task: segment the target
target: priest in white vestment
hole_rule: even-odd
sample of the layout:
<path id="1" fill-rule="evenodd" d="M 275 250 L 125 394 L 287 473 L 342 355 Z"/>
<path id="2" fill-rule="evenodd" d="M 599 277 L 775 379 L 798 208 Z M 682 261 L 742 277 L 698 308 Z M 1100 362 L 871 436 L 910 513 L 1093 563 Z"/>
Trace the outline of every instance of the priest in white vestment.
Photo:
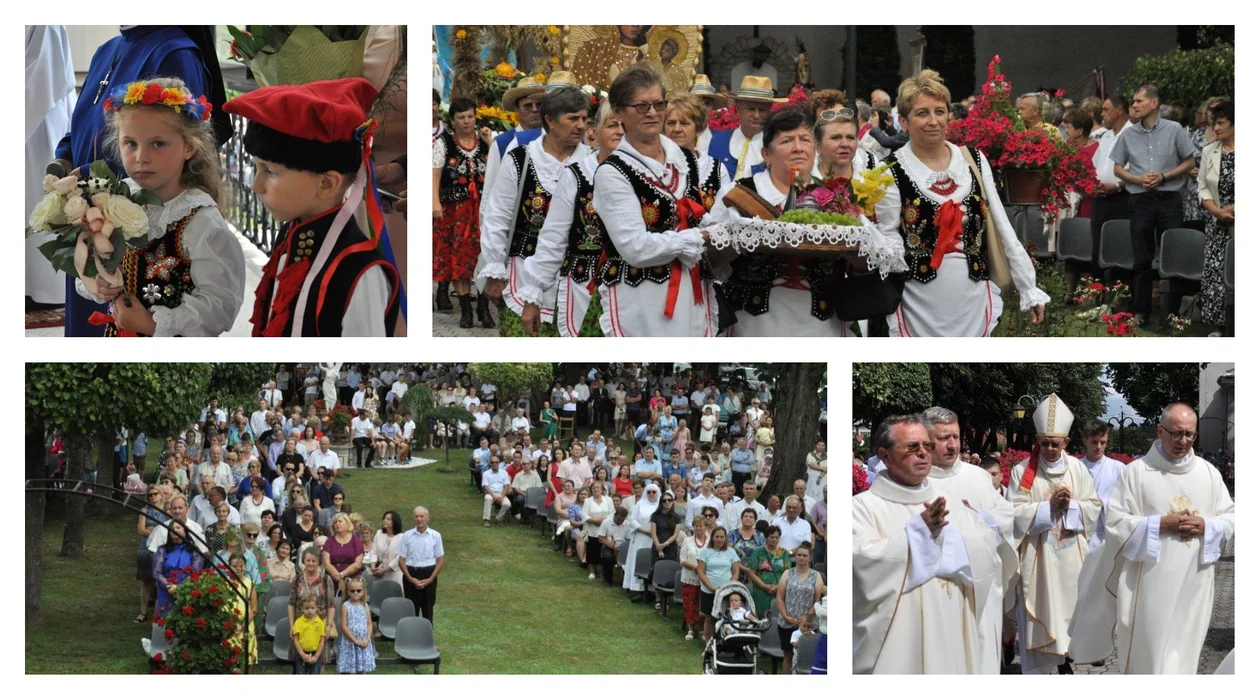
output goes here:
<path id="1" fill-rule="evenodd" d="M 1086 450 L 1081 462 L 1086 466 L 1094 480 L 1095 489 L 1104 507 L 1096 527 L 1090 537 L 1089 546 L 1091 551 L 1102 544 L 1105 532 L 1107 505 L 1110 496 L 1125 465 L 1119 461 L 1106 456 L 1111 425 L 1096 419 L 1086 425 L 1083 435 Z"/>
<path id="2" fill-rule="evenodd" d="M 1001 672 L 1001 659 L 1004 588 L 1016 570 L 1018 563 L 1013 536 L 1014 507 L 994 489 L 992 477 L 986 470 L 960 459 L 960 428 L 957 413 L 941 407 L 932 407 L 924 414 L 934 446 L 929 481 L 937 495 L 945 497 L 948 501 L 974 510 L 1000 539 L 996 548 L 1002 564 L 1001 585 L 991 586 L 987 601 L 979 601 L 984 607 L 979 613 L 978 634 L 980 653 L 979 673 L 997 674 Z"/>
<path id="3" fill-rule="evenodd" d="M 1070 641 L 1069 626 L 1078 598 L 1078 578 L 1089 547 L 1089 539 L 1102 509 L 1090 472 L 1080 461 L 1065 452 L 1073 419 L 1072 413 L 1057 395 L 1052 393 L 1037 408 L 1033 416 L 1038 439 L 1030 457 L 1013 468 L 1008 498 L 1014 505 L 1014 527 L 1020 558 L 1019 584 L 1016 589 L 1016 615 L 1022 672 L 1026 674 L 1049 673 L 1057 666 L 1061 675 L 1072 673 L 1071 663 L 1066 659 Z"/>
<path id="4" fill-rule="evenodd" d="M 25 25 L 26 62 L 25 85 L 25 220 L 44 196 L 42 184 L 46 167 L 54 160 L 57 143 L 70 129 L 71 116 L 76 99 L 75 78 L 66 28 L 61 25 Z M 37 247 L 55 238 L 52 233 L 25 239 L 25 295 L 35 302 L 45 304 L 63 304 L 65 297 L 64 273 L 56 271 L 39 251 Z"/>
<path id="5" fill-rule="evenodd" d="M 991 586 L 1001 588 L 1001 563 L 997 553 L 999 538 L 975 510 L 940 495 L 928 477 L 931 467 L 931 442 L 921 416 L 889 417 L 876 432 L 873 443 L 887 469 L 871 488 L 853 498 L 853 673 L 980 673 L 982 668 L 978 629 Z"/>
<path id="6" fill-rule="evenodd" d="M 1085 595 L 1073 621 L 1071 654 L 1080 661 L 1100 660 L 1117 650 L 1119 670 L 1135 674 L 1195 674 L 1213 611 L 1215 566 L 1234 531 L 1234 504 L 1216 467 L 1193 454 L 1198 419 L 1192 407 L 1175 403 L 1164 410 L 1157 426 L 1158 439 L 1145 456 L 1126 466 L 1109 500 L 1104 545 L 1090 554 L 1080 582 Z"/>

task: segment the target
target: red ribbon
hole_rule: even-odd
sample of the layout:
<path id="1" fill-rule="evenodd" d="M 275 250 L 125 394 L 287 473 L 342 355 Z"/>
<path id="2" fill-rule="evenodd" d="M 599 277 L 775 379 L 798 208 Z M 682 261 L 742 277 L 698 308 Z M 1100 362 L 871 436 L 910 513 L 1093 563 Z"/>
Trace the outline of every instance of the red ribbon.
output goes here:
<path id="1" fill-rule="evenodd" d="M 312 263 L 309 258 L 297 263 L 291 263 L 275 278 L 277 285 L 271 308 L 271 318 L 266 327 L 260 334 L 266 337 L 280 337 L 283 333 L 293 312 L 294 303 L 299 293 Z"/>
<path id="2" fill-rule="evenodd" d="M 591 278 L 587 286 L 588 293 L 593 295 L 599 280 L 598 277 L 598 273 L 602 268 L 607 259 L 607 252 L 602 250 L 600 256 L 595 266 L 591 271 Z"/>
<path id="3" fill-rule="evenodd" d="M 1021 489 L 1025 492 L 1029 492 L 1035 480 L 1036 474 L 1038 470 L 1039 456 L 1039 445 L 1034 443 L 1030 455 L 1029 462 L 1027 467 L 1021 476 L 1020 485 Z"/>
<path id="4" fill-rule="evenodd" d="M 98 326 L 105 326 L 111 324 L 116 324 L 115 320 L 112 315 L 104 314 L 98 311 L 93 311 L 86 321 L 91 325 Z M 116 328 L 118 337 L 138 337 L 136 333 L 132 331 Z"/>
<path id="5" fill-rule="evenodd" d="M 676 215 L 680 226 L 680 230 L 694 227 L 702 218 L 706 212 L 703 206 L 689 197 L 684 197 L 676 201 Z M 671 270 L 664 313 L 666 318 L 672 319 L 680 290 L 682 273 L 682 265 L 677 259 L 671 263 Z M 689 269 L 692 284 L 693 296 L 693 303 L 700 306 L 703 302 L 703 287 L 698 264 Z"/>
<path id="6" fill-rule="evenodd" d="M 960 252 L 962 240 L 962 210 L 956 202 L 951 200 L 946 202 L 936 211 L 935 222 L 937 230 L 937 239 L 931 262 L 931 267 L 938 270 L 946 253 Z"/>
<path id="7" fill-rule="evenodd" d="M 796 258 L 791 258 L 787 260 L 787 277 L 782 287 L 798 290 L 808 290 L 800 274 L 800 260 Z"/>

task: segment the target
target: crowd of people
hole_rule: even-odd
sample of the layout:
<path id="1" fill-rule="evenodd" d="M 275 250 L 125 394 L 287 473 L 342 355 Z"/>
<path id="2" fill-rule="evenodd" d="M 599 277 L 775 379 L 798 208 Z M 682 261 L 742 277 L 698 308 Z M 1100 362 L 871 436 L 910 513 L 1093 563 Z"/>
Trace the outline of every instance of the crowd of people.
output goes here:
<path id="1" fill-rule="evenodd" d="M 747 76 L 734 93 L 698 74 L 689 93 L 667 94 L 657 68 L 645 61 L 619 73 L 598 109 L 571 72 L 556 69 L 543 83 L 529 76 L 504 94 L 500 107 L 518 116 L 517 128 L 500 134 L 476 126 L 477 103 L 466 97 L 453 98 L 441 122 L 441 96 L 434 91 L 435 310 L 451 311 L 451 288 L 460 300 L 461 326 L 470 329 L 476 321 L 505 335 L 710 336 L 987 335 L 995 329 L 1004 308 L 991 274 L 1008 266 L 1021 311 L 1039 325 L 1049 298 L 1037 285 L 1035 267 L 1006 214 L 989 162 L 981 152 L 949 142 L 949 122 L 966 117 L 977 97 L 953 95 L 934 70 L 923 71 L 900 84 L 894 97 L 876 88 L 868 101 L 823 88 L 788 106 L 767 78 Z M 1188 126 L 1189 111 L 1160 103 L 1159 86 L 1146 84 L 1131 99 L 1119 94 L 1075 102 L 1038 93 L 1023 94 L 1015 103 L 1025 127 L 1043 130 L 1089 156 L 1102 194 L 1086 201 L 1073 194 L 1069 215 L 1091 219 L 1093 261 L 1065 263 L 1069 306 L 1082 276 L 1105 279 L 1097 254 L 1103 222 L 1129 218 L 1135 257 L 1133 313 L 1140 324 L 1150 316 L 1153 272 L 1150 263 L 1164 229 L 1184 226 L 1207 231 L 1201 316 L 1224 332 L 1227 323 L 1224 272 L 1233 226 L 1233 99 L 1216 97 L 1201 105 Z M 746 214 L 724 200 L 740 184 L 782 213 L 799 175 L 848 180 L 883 163 L 896 180 L 870 219 L 908 266 L 903 288 L 836 282 L 847 274 L 839 261 L 722 252 L 708 245 L 713 224 L 744 221 Z M 739 118 L 734 129 L 709 128 L 712 113 L 724 108 Z M 876 297 L 901 294 L 891 314 Z M 942 231 L 938 211 L 959 210 Z M 836 295 L 871 296 L 859 302 Z"/>
<path id="2" fill-rule="evenodd" d="M 724 391 L 702 376 L 672 379 L 673 398 L 667 402 L 661 388 L 651 389 L 654 398 L 641 402 L 656 378 L 631 366 L 606 378 L 593 369 L 573 386 L 557 383 L 539 415 L 539 424 L 496 432 L 491 427 L 477 432 L 478 446 L 468 458 L 472 484 L 483 495 L 482 520 L 486 529 L 513 519 L 527 522 L 552 515 L 553 550 L 571 558 L 590 581 L 624 589 L 632 601 L 663 607 L 673 592 L 655 588 L 651 572 L 659 560 L 680 562 L 685 639 L 713 636 L 715 590 L 734 580 L 747 584 L 752 596 L 749 606 L 762 616 L 774 615 L 784 651 L 784 670 L 792 668 L 792 652 L 798 635 L 817 632 L 813 610 L 824 594 L 827 527 L 827 457 L 825 440 L 820 439 L 806 459 L 806 477 L 795 482 L 791 493 L 771 494 L 764 506 L 760 501 L 773 458 L 773 398 L 764 382 L 742 412 L 742 389 L 734 384 Z M 675 405 L 683 415 L 719 417 L 717 421 L 703 421 L 696 435 L 675 414 Z M 556 423 L 561 416 L 575 421 L 571 438 L 560 440 Z M 615 382 L 618 386 L 603 407 L 589 398 Z M 542 506 L 530 508 L 530 492 L 542 491 Z M 648 551 L 648 571 L 639 571 L 641 551 Z M 529 431 L 544 431 L 537 444 Z M 631 415 L 625 397 L 635 399 Z M 558 415 L 551 408 L 553 401 L 562 408 Z"/>
<path id="3" fill-rule="evenodd" d="M 921 414 L 888 417 L 871 436 L 876 455 L 871 487 L 854 497 L 853 548 L 854 671 L 858 673 L 996 673 L 1010 671 L 1017 653 L 1024 674 L 1074 673 L 1073 663 L 1113 664 L 1120 673 L 1196 673 L 1213 614 L 1216 564 L 1234 534 L 1234 503 L 1218 469 L 1194 453 L 1198 417 L 1190 405 L 1171 403 L 1158 418 L 1156 440 L 1145 455 L 1126 465 L 1106 456 L 1110 425 L 1094 419 L 1080 431 L 1085 449 L 1079 460 L 1068 453 L 1074 415 L 1058 396 L 1051 393 L 1033 413 L 1037 439 L 1030 457 L 1013 467 L 1005 489 L 1000 468 L 961 459 L 959 416 L 937 406 Z"/>

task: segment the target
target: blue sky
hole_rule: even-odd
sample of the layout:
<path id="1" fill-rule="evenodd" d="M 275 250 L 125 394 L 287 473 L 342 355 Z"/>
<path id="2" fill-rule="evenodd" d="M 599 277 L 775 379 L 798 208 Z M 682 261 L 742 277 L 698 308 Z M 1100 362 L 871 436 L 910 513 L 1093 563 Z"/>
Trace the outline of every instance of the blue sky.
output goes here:
<path id="1" fill-rule="evenodd" d="M 1098 419 L 1105 421 L 1112 417 L 1118 417 L 1122 409 L 1127 416 L 1133 416 L 1138 423 L 1146 422 L 1138 416 L 1126 400 L 1113 389 L 1105 373 L 1106 365 L 1099 379 L 1104 384 L 1105 398 L 1103 413 Z"/>

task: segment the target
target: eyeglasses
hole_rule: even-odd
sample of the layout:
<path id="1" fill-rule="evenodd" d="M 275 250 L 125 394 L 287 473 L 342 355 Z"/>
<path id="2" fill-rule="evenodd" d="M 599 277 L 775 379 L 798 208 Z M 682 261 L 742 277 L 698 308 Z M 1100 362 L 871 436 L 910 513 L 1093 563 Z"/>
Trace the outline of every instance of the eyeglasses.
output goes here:
<path id="1" fill-rule="evenodd" d="M 638 115 L 646 115 L 649 111 L 654 109 L 659 114 L 663 114 L 668 104 L 665 100 L 660 101 L 640 103 L 625 105 L 629 108 L 633 108 Z"/>
<path id="2" fill-rule="evenodd" d="M 255 539 L 260 535 L 257 533 L 245 532 L 245 537 L 248 539 Z"/>
<path id="3" fill-rule="evenodd" d="M 1197 436 L 1197 431 L 1174 431 L 1169 429 L 1162 424 L 1158 426 L 1167 433 L 1175 440 L 1186 440 L 1193 441 Z"/>
<path id="4" fill-rule="evenodd" d="M 825 110 L 818 116 L 818 123 L 827 123 L 839 120 L 852 120 L 855 115 L 854 110 L 847 108 L 831 109 Z"/>
<path id="5" fill-rule="evenodd" d="M 901 445 L 900 449 L 910 453 L 917 453 L 921 451 L 932 451 L 935 447 L 935 442 L 915 442 Z"/>
<path id="6" fill-rule="evenodd" d="M 1038 445 L 1043 448 L 1052 449 L 1058 449 L 1064 447 L 1063 442 L 1056 440 L 1038 440 Z"/>
<path id="7" fill-rule="evenodd" d="M 532 101 L 526 102 L 522 101 L 518 101 L 516 111 L 520 112 L 523 111 L 538 111 L 540 108 L 540 102 L 536 101 Z"/>

